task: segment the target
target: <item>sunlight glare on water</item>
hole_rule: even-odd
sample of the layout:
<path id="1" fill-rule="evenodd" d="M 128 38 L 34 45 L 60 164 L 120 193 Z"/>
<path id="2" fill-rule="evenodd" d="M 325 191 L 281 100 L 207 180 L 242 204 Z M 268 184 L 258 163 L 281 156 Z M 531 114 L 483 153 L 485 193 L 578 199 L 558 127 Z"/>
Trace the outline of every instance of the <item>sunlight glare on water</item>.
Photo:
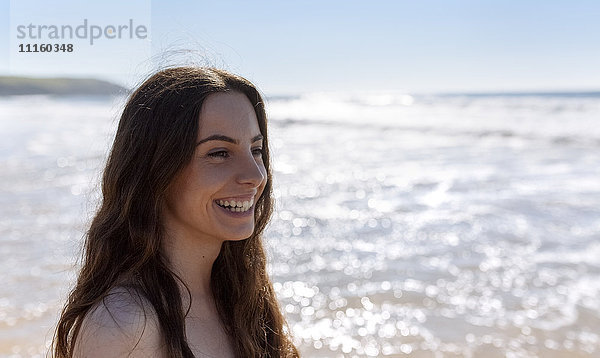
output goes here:
<path id="1" fill-rule="evenodd" d="M 317 94 L 268 100 L 276 207 L 264 237 L 269 259 L 268 269 L 295 342 L 305 357 L 495 357 L 594 357 L 600 354 L 600 155 L 600 100 L 596 97 L 525 97 L 411 96 L 403 94 Z M 0 267 L 5 276 L 0 292 L 0 357 L 44 356 L 60 309 L 75 278 L 75 264 L 82 237 L 98 203 L 100 173 L 114 133 L 122 99 L 37 97 L 1 98 L 0 195 L 2 214 L 0 222 Z"/>

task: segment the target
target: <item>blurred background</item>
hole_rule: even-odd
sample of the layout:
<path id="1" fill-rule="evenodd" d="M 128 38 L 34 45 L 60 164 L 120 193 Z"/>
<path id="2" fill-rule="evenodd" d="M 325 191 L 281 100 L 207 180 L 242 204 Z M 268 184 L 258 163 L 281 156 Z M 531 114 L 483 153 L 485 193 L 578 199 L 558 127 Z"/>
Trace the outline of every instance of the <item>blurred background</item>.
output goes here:
<path id="1" fill-rule="evenodd" d="M 315 1 L 293 2 L 269 1 L 142 1 L 85 3 L 80 1 L 0 0 L 0 357 L 43 357 L 47 352 L 59 312 L 75 279 L 83 234 L 99 203 L 99 182 L 127 91 L 159 68 L 173 63 L 217 66 L 242 75 L 257 84 L 267 99 L 275 179 L 276 211 L 265 235 L 271 276 L 296 343 L 304 357 L 600 357 L 600 27 L 600 3 L 593 1 Z M 51 26 L 81 28 L 71 39 L 53 31 Z M 73 44 L 72 50 L 58 48 L 42 53 L 41 44 Z"/>

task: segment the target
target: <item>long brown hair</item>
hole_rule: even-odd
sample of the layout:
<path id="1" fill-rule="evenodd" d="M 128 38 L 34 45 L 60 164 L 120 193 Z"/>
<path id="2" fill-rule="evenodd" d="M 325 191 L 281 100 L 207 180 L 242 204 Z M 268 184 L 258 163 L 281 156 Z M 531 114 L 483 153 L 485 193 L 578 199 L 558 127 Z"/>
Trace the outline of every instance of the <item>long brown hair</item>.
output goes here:
<path id="1" fill-rule="evenodd" d="M 284 329 L 286 323 L 280 311 L 274 291 L 266 270 L 266 259 L 261 236 L 272 213 L 272 176 L 268 144 L 267 122 L 263 100 L 255 87 L 246 79 L 218 69 L 197 67 L 177 67 L 163 70 L 148 78 L 130 97 L 121 116 L 114 142 L 104 172 L 102 186 L 102 202 L 86 234 L 82 266 L 76 283 L 63 310 L 56 329 L 53 345 L 54 356 L 58 358 L 72 357 L 76 340 L 86 314 L 124 279 L 132 279 L 136 287 L 151 304 L 156 313 L 166 344 L 168 357 L 194 357 L 185 339 L 185 314 L 177 282 L 178 278 L 168 267 L 166 259 L 160 248 L 163 235 L 161 220 L 161 209 L 166 189 L 174 178 L 190 161 L 194 152 L 198 129 L 198 120 L 203 102 L 212 93 L 234 91 L 243 93 L 254 106 L 263 140 L 263 161 L 267 171 L 267 184 L 255 207 L 255 229 L 250 237 L 241 241 L 225 241 L 212 267 L 211 290 L 221 319 L 234 344 L 236 357 L 298 357 L 298 353 Z"/>

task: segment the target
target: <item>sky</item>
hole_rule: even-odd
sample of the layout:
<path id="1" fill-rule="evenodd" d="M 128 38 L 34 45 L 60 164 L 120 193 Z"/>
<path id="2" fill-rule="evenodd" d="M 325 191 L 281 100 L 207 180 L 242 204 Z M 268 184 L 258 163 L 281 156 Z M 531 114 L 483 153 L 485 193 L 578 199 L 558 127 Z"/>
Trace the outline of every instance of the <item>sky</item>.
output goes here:
<path id="1" fill-rule="evenodd" d="M 0 75 L 96 77 L 131 86 L 161 66 L 181 64 L 213 65 L 238 73 L 254 82 L 268 95 L 290 94 L 319 91 L 400 91 L 405 93 L 448 92 L 562 91 L 600 90 L 600 0 L 571 1 L 483 0 L 356 1 L 350 0 L 306 1 L 157 1 L 143 0 L 88 2 L 80 1 L 0 0 Z M 81 25 L 84 19 L 106 30 L 106 26 L 126 24 L 132 19 L 135 25 L 147 26 L 147 38 L 98 39 L 90 46 L 89 39 L 61 40 L 18 38 L 17 26 L 59 24 Z M 18 53 L 18 44 L 71 43 L 76 46 L 73 53 Z"/>

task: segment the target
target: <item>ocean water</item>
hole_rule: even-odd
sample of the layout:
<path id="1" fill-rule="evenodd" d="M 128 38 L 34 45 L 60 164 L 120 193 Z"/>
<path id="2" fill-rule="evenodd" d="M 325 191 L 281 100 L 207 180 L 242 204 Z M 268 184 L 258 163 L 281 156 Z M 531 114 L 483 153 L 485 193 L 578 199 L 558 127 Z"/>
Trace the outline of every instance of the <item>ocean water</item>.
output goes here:
<path id="1" fill-rule="evenodd" d="M 268 99 L 273 157 L 276 210 L 265 236 L 271 276 L 296 343 L 305 357 L 600 357 L 600 95 L 411 95 L 375 93 L 316 93 Z M 0 288 L 0 357 L 44 357 L 61 307 L 75 276 L 81 238 L 96 208 L 101 170 L 115 130 L 123 98 L 58 98 L 37 96 L 0 98 L 0 271 L 3 279 Z"/>

